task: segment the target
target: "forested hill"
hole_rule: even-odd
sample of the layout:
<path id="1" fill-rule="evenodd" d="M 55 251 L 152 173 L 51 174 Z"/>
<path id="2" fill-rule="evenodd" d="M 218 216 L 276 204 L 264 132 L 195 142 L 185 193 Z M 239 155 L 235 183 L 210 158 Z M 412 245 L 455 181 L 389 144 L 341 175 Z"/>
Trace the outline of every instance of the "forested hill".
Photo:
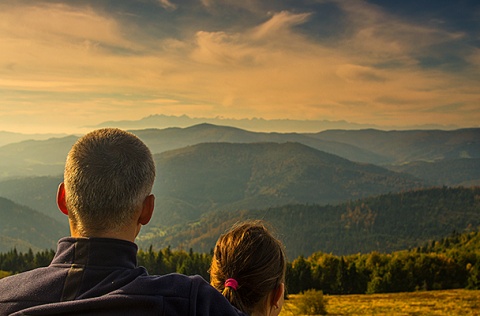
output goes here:
<path id="1" fill-rule="evenodd" d="M 434 161 L 464 158 L 480 158 L 480 128 L 471 128 L 469 129 L 461 129 L 453 131 L 429 130 L 391 131 L 384 131 L 369 129 L 356 131 L 352 130 L 331 130 L 309 135 L 322 140 L 354 145 L 389 159 L 395 164 L 399 164 L 412 161 Z"/>
<path id="2" fill-rule="evenodd" d="M 373 251 L 388 252 L 421 246 L 432 240 L 440 240 L 454 231 L 460 232 L 480 226 L 480 188 L 451 188 L 443 187 L 423 190 L 417 190 L 371 197 L 337 205 L 292 205 L 258 210 L 235 212 L 217 212 L 204 215 L 201 220 L 185 225 L 178 225 L 151 234 L 145 233 L 139 240 L 140 246 L 146 249 L 150 245 L 160 248 L 168 246 L 190 248 L 200 252 L 209 252 L 219 235 L 234 223 L 248 219 L 264 219 L 271 223 L 286 246 L 289 258 L 294 258 L 300 255 L 307 256 L 318 251 L 340 255 L 358 253 L 367 253 Z"/>
<path id="3" fill-rule="evenodd" d="M 342 201 L 391 192 L 397 192 L 424 186 L 421 181 L 411 176 L 394 172 L 374 165 L 357 163 L 320 151 L 299 143 L 262 143 L 244 144 L 222 143 L 204 143 L 155 155 L 158 172 L 158 177 L 153 190 L 157 197 L 157 210 L 152 223 L 162 225 L 174 224 L 198 219 L 205 212 L 215 210 L 232 210 L 260 208 L 296 203 L 315 203 L 319 204 L 338 203 Z"/>
<path id="4" fill-rule="evenodd" d="M 68 228 L 60 223 L 45 215 L 24 206 L 15 203 L 7 199 L 0 197 L 0 252 L 5 252 L 14 248 L 24 251 L 31 249 L 35 251 L 46 249 L 56 249 L 56 243 L 59 238 L 68 235 Z"/>
<path id="5" fill-rule="evenodd" d="M 433 186 L 439 186 L 443 185 L 454 186 L 469 186 L 480 185 L 480 158 L 461 158 L 457 159 L 452 159 L 433 162 L 417 161 L 393 166 L 389 166 L 389 169 L 410 174 L 424 180 Z"/>
<path id="6" fill-rule="evenodd" d="M 423 246 L 416 249 L 418 252 L 429 253 L 433 252 L 438 253 L 453 253 L 457 252 L 472 253 L 478 252 L 480 256 L 480 229 L 474 231 L 469 231 L 462 233 L 455 231 L 447 237 L 441 238 L 437 240 L 433 240 L 427 243 Z M 478 277 L 480 278 L 480 274 Z"/>

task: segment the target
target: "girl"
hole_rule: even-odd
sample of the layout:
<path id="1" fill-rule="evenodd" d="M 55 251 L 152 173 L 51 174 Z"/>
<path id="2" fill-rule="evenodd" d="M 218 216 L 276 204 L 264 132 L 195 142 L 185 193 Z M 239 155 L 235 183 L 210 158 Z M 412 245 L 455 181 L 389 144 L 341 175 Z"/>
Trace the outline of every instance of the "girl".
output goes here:
<path id="1" fill-rule="evenodd" d="M 211 284 L 221 292 L 235 307 L 252 316 L 277 316 L 280 312 L 284 302 L 286 259 L 283 245 L 274 237 L 259 220 L 236 225 L 228 232 L 220 237 L 215 246 L 210 272 Z"/>

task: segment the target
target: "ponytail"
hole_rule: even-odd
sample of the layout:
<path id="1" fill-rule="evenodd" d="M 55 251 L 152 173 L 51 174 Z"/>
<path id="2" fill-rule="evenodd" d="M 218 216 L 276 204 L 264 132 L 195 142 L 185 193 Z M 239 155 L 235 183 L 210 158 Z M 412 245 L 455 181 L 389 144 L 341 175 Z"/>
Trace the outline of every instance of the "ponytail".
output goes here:
<path id="1" fill-rule="evenodd" d="M 239 310 L 246 311 L 246 309 L 240 295 L 238 294 L 237 289 L 229 286 L 225 286 L 222 292 L 222 295 L 225 296 L 228 301 Z"/>

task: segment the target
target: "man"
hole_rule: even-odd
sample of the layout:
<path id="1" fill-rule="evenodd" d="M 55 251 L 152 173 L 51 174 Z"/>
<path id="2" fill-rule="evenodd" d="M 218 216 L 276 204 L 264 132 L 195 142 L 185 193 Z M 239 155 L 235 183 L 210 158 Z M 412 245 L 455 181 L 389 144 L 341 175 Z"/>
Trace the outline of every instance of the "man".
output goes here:
<path id="1" fill-rule="evenodd" d="M 82 315 L 86 314 L 97 315 L 243 315 L 231 306 L 222 295 L 198 276 L 189 277 L 177 274 L 162 276 L 150 276 L 143 267 L 136 267 L 137 246 L 133 243 L 142 225 L 149 223 L 154 207 L 154 197 L 151 192 L 155 176 L 155 166 L 151 153 L 144 143 L 133 134 L 117 129 L 108 128 L 94 131 L 80 138 L 72 148 L 67 157 L 63 183 L 58 187 L 57 202 L 60 210 L 68 216 L 71 237 L 60 239 L 55 257 L 48 267 L 36 269 L 0 280 L 0 315 Z"/>

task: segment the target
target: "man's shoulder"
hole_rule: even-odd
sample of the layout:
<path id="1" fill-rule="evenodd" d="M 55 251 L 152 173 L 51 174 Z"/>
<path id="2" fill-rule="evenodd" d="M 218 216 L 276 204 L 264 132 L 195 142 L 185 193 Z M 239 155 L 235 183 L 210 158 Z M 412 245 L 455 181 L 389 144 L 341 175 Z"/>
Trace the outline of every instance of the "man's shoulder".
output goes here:
<path id="1" fill-rule="evenodd" d="M 35 301 L 44 302 L 54 300 L 58 297 L 60 297 L 63 283 L 60 280 L 57 273 L 49 273 L 50 270 L 46 268 L 39 268 L 10 276 L 0 279 L 0 315 L 4 315 L 22 308 L 30 307 Z"/>
<path id="2" fill-rule="evenodd" d="M 43 268 L 38 268 L 20 273 L 11 275 L 0 279 L 0 289 L 4 286 L 12 286 L 12 285 L 17 283 L 21 286 L 27 279 L 30 283 L 36 276 L 39 276 L 44 275 L 45 267 L 41 267 Z"/>
<path id="3" fill-rule="evenodd" d="M 171 299 L 175 301 L 182 298 L 186 299 L 189 303 L 195 305 L 197 315 L 245 315 L 233 307 L 219 291 L 214 288 L 200 276 L 186 276 L 181 274 L 174 273 L 160 276 L 151 275 L 142 277 L 144 280 L 140 283 L 150 284 L 146 287 L 155 289 L 155 295 L 161 295 L 167 302 Z"/>
<path id="4" fill-rule="evenodd" d="M 200 276 L 188 276 L 176 273 L 161 275 L 146 275 L 140 276 L 137 280 L 139 286 L 144 290 L 167 297 L 190 297 L 192 294 L 192 290 L 195 294 L 200 289 L 205 288 L 209 291 L 216 291 Z"/>

